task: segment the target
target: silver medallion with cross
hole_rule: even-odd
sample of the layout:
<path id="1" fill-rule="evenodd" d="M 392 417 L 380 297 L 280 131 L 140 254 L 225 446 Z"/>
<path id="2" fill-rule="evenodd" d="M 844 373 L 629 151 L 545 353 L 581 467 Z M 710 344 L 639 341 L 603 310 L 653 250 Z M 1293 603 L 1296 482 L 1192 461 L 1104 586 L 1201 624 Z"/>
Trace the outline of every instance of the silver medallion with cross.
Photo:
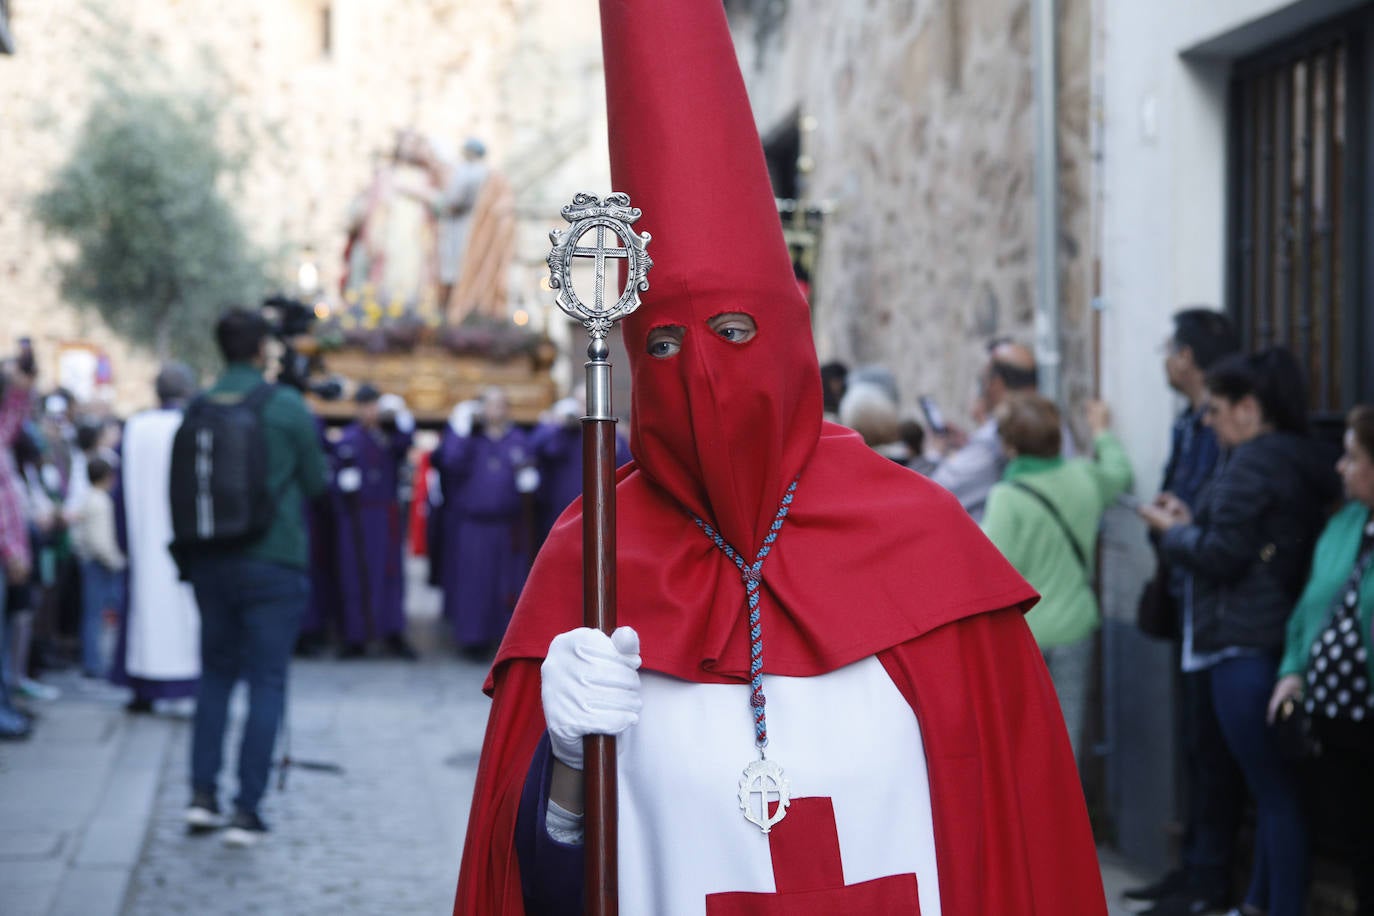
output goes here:
<path id="1" fill-rule="evenodd" d="M 550 231 L 553 247 L 547 259 L 550 271 L 550 286 L 559 293 L 555 302 L 563 312 L 582 323 L 594 341 L 603 340 L 614 323 L 637 309 L 640 303 L 639 293 L 648 289 L 647 274 L 653 263 L 646 250 L 651 236 L 647 233 L 635 233 L 631 227 L 643 213 L 630 205 L 629 195 L 614 192 L 603 200 L 586 193 L 578 193 L 571 204 L 562 209 L 562 217 L 571 224 L 569 228 Z M 581 299 L 573 284 L 572 270 L 575 259 L 587 259 L 595 264 L 591 301 Z M 627 261 L 626 284 L 608 303 L 606 294 L 607 269 L 617 269 L 620 261 Z M 595 244 L 583 244 L 589 235 Z"/>
<path id="2" fill-rule="evenodd" d="M 773 827 L 783 820 L 790 802 L 790 784 L 780 765 L 764 757 L 749 763 L 744 770 L 739 787 L 739 802 L 745 818 L 760 828 L 763 834 L 767 835 Z M 769 802 L 776 802 L 776 810 L 770 814 Z"/>
<path id="3" fill-rule="evenodd" d="M 647 274 L 653 264 L 645 249 L 650 240 L 649 233 L 635 233 L 631 227 L 642 215 L 641 210 L 631 206 L 628 194 L 614 193 L 602 200 L 591 194 L 577 192 L 572 203 L 562 208 L 562 216 L 571 226 L 549 232 L 553 246 L 547 258 L 550 288 L 559 291 L 555 302 L 564 313 L 583 324 L 591 338 L 587 350 L 586 385 L 588 420 L 613 420 L 608 335 L 614 324 L 640 307 L 639 293 L 649 288 Z M 573 283 L 573 264 L 579 258 L 593 261 L 595 269 L 590 303 L 581 299 Z M 608 302 L 606 293 L 607 267 L 615 268 L 623 260 L 627 267 L 625 286 Z M 580 244 L 589 235 L 596 241 L 592 246 Z"/>

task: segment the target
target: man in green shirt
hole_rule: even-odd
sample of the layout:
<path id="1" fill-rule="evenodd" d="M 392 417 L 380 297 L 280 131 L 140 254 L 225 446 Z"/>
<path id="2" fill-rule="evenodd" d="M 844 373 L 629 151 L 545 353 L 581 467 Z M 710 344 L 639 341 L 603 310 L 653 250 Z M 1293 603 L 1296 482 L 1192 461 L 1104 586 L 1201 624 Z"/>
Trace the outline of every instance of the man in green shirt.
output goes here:
<path id="1" fill-rule="evenodd" d="M 298 391 L 276 385 L 261 407 L 259 417 L 267 454 L 267 487 L 274 497 L 275 515 L 263 536 L 241 547 L 204 550 L 187 557 L 185 571 L 194 588 L 201 615 L 201 674 L 192 738 L 191 771 L 192 800 L 185 817 L 192 831 L 223 827 L 218 801 L 218 785 L 230 693 L 239 678 L 248 682 L 250 706 L 238 755 L 239 791 L 224 839 L 227 845 L 251 846 L 267 832 L 257 810 L 267 785 L 276 735 L 283 715 L 288 662 L 308 597 L 308 542 L 303 511 L 306 500 L 319 496 L 327 486 L 327 472 L 314 421 Z M 264 384 L 262 371 L 269 328 L 260 314 L 243 309 L 231 309 L 217 322 L 216 338 L 227 367 L 205 397 L 244 397 Z"/>

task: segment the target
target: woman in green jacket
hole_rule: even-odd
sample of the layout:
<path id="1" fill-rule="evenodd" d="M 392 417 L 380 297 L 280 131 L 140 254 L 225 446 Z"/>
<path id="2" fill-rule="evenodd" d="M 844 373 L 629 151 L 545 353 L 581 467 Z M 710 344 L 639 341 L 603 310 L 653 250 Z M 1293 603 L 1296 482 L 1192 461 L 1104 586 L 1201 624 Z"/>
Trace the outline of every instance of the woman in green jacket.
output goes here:
<path id="1" fill-rule="evenodd" d="M 1334 831 L 1353 867 L 1361 916 L 1374 915 L 1374 688 L 1374 655 L 1371 651 L 1371 623 L 1374 613 L 1374 521 L 1374 408 L 1359 405 L 1348 415 L 1343 454 L 1337 466 L 1350 502 L 1330 520 L 1316 545 L 1309 580 L 1289 621 L 1278 677 L 1267 711 L 1272 724 L 1287 700 L 1301 702 L 1309 714 L 1322 749 L 1316 763 L 1317 814 L 1323 832 Z"/>
<path id="2" fill-rule="evenodd" d="M 1041 593 L 1041 600 L 1025 618 L 1043 653 L 1057 691 L 1075 755 L 1079 750 L 1092 664 L 1092 635 L 1099 625 L 1099 611 L 1091 580 L 1098 527 L 1105 509 L 1132 484 L 1132 470 L 1122 445 L 1109 430 L 1110 414 L 1105 404 L 1092 401 L 1087 407 L 1087 421 L 1093 435 L 1093 458 L 1062 458 L 1061 416 L 1054 403 L 1033 393 L 1007 399 L 997 410 L 999 438 L 1010 460 L 1002 480 L 991 490 L 983 522 L 984 531 L 1012 564 Z"/>

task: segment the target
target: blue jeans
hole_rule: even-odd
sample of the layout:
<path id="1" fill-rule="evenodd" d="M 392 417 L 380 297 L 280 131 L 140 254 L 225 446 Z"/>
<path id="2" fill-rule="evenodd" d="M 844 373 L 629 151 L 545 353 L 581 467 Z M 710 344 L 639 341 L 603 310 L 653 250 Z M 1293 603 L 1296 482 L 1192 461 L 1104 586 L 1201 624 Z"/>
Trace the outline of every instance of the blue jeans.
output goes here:
<path id="1" fill-rule="evenodd" d="M 217 795 L 229 701 L 236 682 L 243 678 L 249 688 L 249 709 L 238 757 L 239 792 L 234 807 L 243 813 L 255 813 L 267 786 L 276 736 L 283 717 L 288 663 L 308 597 L 308 578 L 303 571 L 236 555 L 195 558 L 189 569 L 201 616 L 201 671 L 192 739 L 191 784 L 193 792 Z"/>
<path id="2" fill-rule="evenodd" d="M 1236 836 L 1246 799 L 1244 779 L 1222 732 L 1213 699 L 1210 670 L 1182 673 L 1181 708 L 1182 743 L 1186 770 L 1186 830 L 1183 842 L 1183 860 L 1197 889 L 1209 894 L 1223 892 L 1230 887 Z"/>
<path id="3" fill-rule="evenodd" d="M 1297 774 L 1281 755 L 1273 732 L 1266 722 L 1267 704 L 1276 679 L 1277 659 L 1270 656 L 1254 655 L 1225 659 L 1210 669 L 1213 700 L 1223 735 L 1256 801 L 1257 816 L 1254 861 L 1245 903 L 1272 916 L 1301 916 L 1304 910 L 1308 873 L 1308 843 Z"/>
<path id="4" fill-rule="evenodd" d="M 88 676 L 103 677 L 107 674 L 108 664 L 101 650 L 101 643 L 104 630 L 104 612 L 109 611 L 118 611 L 122 604 L 123 572 L 111 570 L 96 560 L 82 560 L 81 565 L 82 613 L 81 632 L 81 646 L 83 670 Z"/>

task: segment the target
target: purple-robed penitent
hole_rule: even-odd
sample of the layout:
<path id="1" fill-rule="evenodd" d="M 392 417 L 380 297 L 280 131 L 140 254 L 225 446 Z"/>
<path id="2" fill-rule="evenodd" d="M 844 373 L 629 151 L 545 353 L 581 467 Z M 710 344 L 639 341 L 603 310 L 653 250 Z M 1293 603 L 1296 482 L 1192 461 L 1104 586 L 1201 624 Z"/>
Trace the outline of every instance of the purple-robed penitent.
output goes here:
<path id="1" fill-rule="evenodd" d="M 582 494 L 582 437 L 581 424 L 544 423 L 535 429 L 530 438 L 530 446 L 540 473 L 539 505 L 540 543 L 544 540 L 561 513 Z M 616 466 L 620 466 L 632 459 L 625 437 L 616 434 Z"/>
<path id="2" fill-rule="evenodd" d="M 398 477 L 412 440 L 409 433 L 370 430 L 356 423 L 348 427 L 334 447 L 335 466 L 333 496 L 339 603 L 343 642 L 359 646 L 370 640 L 402 634 L 405 630 L 403 528 L 398 497 Z M 347 492 L 340 488 L 340 479 L 348 469 L 355 469 L 360 477 L 358 489 Z"/>
<path id="3" fill-rule="evenodd" d="M 463 647 L 491 646 L 501 639 L 529 569 L 530 555 L 522 497 L 516 490 L 515 473 L 530 462 L 528 435 L 513 427 L 495 440 L 481 433 L 460 437 L 449 428 L 433 458 L 442 478 L 443 502 L 443 563 L 444 611 L 452 626 L 456 644 Z"/>
<path id="4" fill-rule="evenodd" d="M 310 549 L 310 598 L 303 616 L 300 632 L 304 636 L 323 637 L 339 623 L 341 598 L 339 592 L 339 568 L 337 560 L 337 533 L 335 521 L 335 499 L 321 498 L 306 502 L 303 509 L 307 525 Z M 326 425 L 322 418 L 316 417 L 316 425 L 320 444 L 333 468 L 332 446 L 325 435 Z"/>

